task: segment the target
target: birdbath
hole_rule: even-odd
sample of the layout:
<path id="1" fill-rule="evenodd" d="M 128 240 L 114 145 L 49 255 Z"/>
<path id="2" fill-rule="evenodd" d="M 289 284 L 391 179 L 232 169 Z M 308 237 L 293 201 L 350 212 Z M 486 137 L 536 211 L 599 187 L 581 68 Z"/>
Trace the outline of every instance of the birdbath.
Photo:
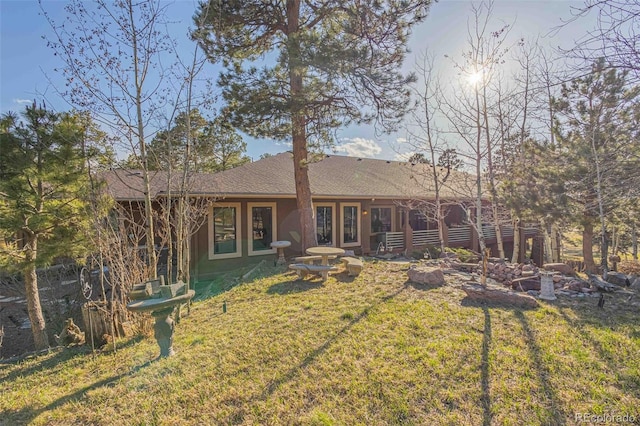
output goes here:
<path id="1" fill-rule="evenodd" d="M 545 300 L 556 300 L 553 279 L 551 274 L 547 273 L 541 273 L 541 290 L 539 298 Z"/>
<path id="2" fill-rule="evenodd" d="M 290 241 L 275 241 L 270 244 L 271 248 L 276 248 L 278 252 L 278 256 L 277 263 L 278 265 L 282 265 L 286 263 L 286 260 L 284 254 L 284 249 L 292 245 Z"/>
<path id="3" fill-rule="evenodd" d="M 174 354 L 173 346 L 174 322 L 171 316 L 176 306 L 189 300 L 195 295 L 195 290 L 190 290 L 186 292 L 186 284 L 179 282 L 179 283 L 168 285 L 162 285 L 156 288 L 159 290 L 150 295 L 141 296 L 145 298 L 134 300 L 127 305 L 127 309 L 134 312 L 150 312 L 155 319 L 154 330 L 154 336 L 160 348 L 160 357 L 168 357 Z"/>

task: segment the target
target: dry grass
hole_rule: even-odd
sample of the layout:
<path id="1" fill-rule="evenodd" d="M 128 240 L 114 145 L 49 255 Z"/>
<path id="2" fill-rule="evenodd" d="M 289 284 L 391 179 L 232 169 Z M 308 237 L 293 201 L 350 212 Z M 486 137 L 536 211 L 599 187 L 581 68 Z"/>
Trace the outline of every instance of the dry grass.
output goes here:
<path id="1" fill-rule="evenodd" d="M 532 310 L 469 304 L 454 277 L 447 286 L 431 288 L 406 282 L 405 265 L 366 262 L 364 273 L 354 279 L 340 273 L 323 284 L 318 280 L 297 280 L 294 274 L 274 272 L 194 304 L 189 317 L 176 326 L 175 357 L 154 361 L 159 349 L 152 338 L 133 338 L 116 352 L 93 355 L 80 349 L 55 352 L 16 363 L 0 365 L 0 424 L 343 424 L 347 425 L 394 424 L 574 424 L 576 413 L 624 413 L 640 416 L 640 330 L 637 305 L 613 295 L 602 310 L 595 307 L 597 299 L 560 299 Z M 222 314 L 222 303 L 226 300 L 228 311 Z"/>

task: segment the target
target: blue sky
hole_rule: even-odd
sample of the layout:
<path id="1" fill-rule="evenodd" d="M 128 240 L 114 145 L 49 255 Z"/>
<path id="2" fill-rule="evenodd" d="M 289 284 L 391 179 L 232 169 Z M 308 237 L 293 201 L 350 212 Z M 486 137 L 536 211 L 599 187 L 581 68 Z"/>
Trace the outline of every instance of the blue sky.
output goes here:
<path id="1" fill-rule="evenodd" d="M 58 96 L 56 88 L 64 87 L 64 79 L 55 69 L 61 65 L 42 37 L 50 34 L 49 25 L 41 14 L 37 0 L 0 0 L 0 112 L 23 111 L 25 103 L 45 99 L 48 106 L 59 111 L 70 110 L 70 106 Z M 554 0 L 546 1 L 509 0 L 494 2 L 494 21 L 497 28 L 503 22 L 514 24 L 510 37 L 524 37 L 531 40 L 540 36 L 542 44 L 570 46 L 573 40 L 580 37 L 587 28 L 587 20 L 573 23 L 553 37 L 549 36 L 550 29 L 571 17 L 571 7 L 581 6 L 581 1 Z M 410 40 L 409 47 L 412 53 L 403 67 L 407 71 L 412 70 L 417 54 L 427 48 L 435 54 L 437 66 L 443 74 L 455 73 L 451 61 L 444 58 L 445 53 L 453 58 L 460 54 L 465 44 L 467 22 L 470 12 L 469 1 L 443 0 L 433 5 L 426 21 L 416 28 Z M 372 126 L 353 126 L 339 131 L 340 144 L 335 153 L 386 159 L 396 158 L 406 135 L 401 131 L 394 135 L 377 136 Z M 178 0 L 168 5 L 171 18 L 175 23 L 172 27 L 186 48 L 191 46 L 186 39 L 187 27 L 195 10 L 195 0 Z M 277 153 L 288 149 L 287 144 L 271 141 L 248 139 L 248 155 L 256 159 L 263 153 Z M 64 1 L 44 0 L 44 7 L 55 19 L 63 16 Z M 205 70 L 206 75 L 215 78 L 218 70 L 211 64 Z"/>

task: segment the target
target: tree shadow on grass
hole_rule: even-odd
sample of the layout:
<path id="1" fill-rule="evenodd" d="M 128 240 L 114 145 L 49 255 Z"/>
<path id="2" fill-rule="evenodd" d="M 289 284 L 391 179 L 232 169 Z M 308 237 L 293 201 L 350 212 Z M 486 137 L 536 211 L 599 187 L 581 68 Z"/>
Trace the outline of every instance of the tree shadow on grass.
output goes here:
<path id="1" fill-rule="evenodd" d="M 491 318 L 489 310 L 486 306 L 483 307 L 484 319 L 484 325 L 482 347 L 481 372 L 481 378 L 482 396 L 481 398 L 483 410 L 483 426 L 490 426 L 492 421 L 490 382 L 490 360 L 489 356 L 492 339 Z"/>
<path id="2" fill-rule="evenodd" d="M 553 304 L 562 310 L 571 310 L 578 318 L 581 323 L 588 324 L 598 328 L 608 328 L 623 325 L 638 325 L 638 313 L 640 310 L 640 294 L 635 294 L 631 291 L 621 292 L 607 293 L 604 294 L 604 304 L 602 308 L 598 307 L 599 299 L 594 297 L 572 298 L 561 296 Z"/>
<path id="3" fill-rule="evenodd" d="M 514 307 L 507 304 L 489 303 L 466 297 L 461 302 L 462 306 L 482 309 L 484 317 L 484 324 L 481 354 L 481 385 L 482 393 L 481 400 L 483 411 L 483 426 L 491 425 L 493 420 L 490 381 L 491 367 L 490 354 L 492 342 L 492 335 L 491 308 L 511 309 L 520 323 L 525 335 L 525 339 L 531 359 L 534 365 L 543 394 L 549 402 L 547 406 L 551 409 L 549 413 L 550 418 L 542 419 L 543 424 L 566 425 L 566 416 L 562 409 L 561 404 L 549 380 L 550 372 L 542 360 L 541 350 L 536 341 L 535 335 L 530 327 L 527 319 L 522 312 L 533 308 Z"/>
<path id="4" fill-rule="evenodd" d="M 86 345 L 67 348 L 53 348 L 57 353 L 51 357 L 47 358 L 43 355 L 36 355 L 41 357 L 39 362 L 30 363 L 22 368 L 16 368 L 4 377 L 2 375 L 2 367 L 0 367 L 0 379 L 4 382 L 8 382 L 14 380 L 19 377 L 26 377 L 47 370 L 51 370 L 61 363 L 68 361 L 79 356 L 88 356 L 92 354 L 91 348 L 89 344 L 84 344 Z M 132 345 L 144 339 L 146 336 L 139 335 L 131 338 L 124 342 L 117 345 L 118 350 Z M 16 357 L 11 360 L 3 361 L 0 366 L 4 364 L 10 369 L 9 365 L 18 363 L 22 361 L 28 360 L 34 357 L 34 355 Z M 95 354 L 101 354 L 98 350 Z"/>
<path id="5" fill-rule="evenodd" d="M 392 299 L 406 289 L 402 287 L 394 292 L 385 296 L 375 303 L 365 308 L 356 315 L 349 322 L 323 343 L 306 356 L 298 365 L 292 367 L 285 373 L 271 381 L 261 394 L 254 397 L 252 401 L 265 401 L 279 388 L 284 384 L 292 380 L 303 370 L 320 356 L 325 353 L 327 349 L 359 322 L 368 315 L 371 310 L 384 303 Z"/>
<path id="6" fill-rule="evenodd" d="M 547 424 L 562 425 L 566 424 L 566 413 L 562 410 L 562 405 L 549 379 L 551 372 L 543 360 L 542 352 L 536 340 L 536 336 L 531 328 L 527 319 L 520 310 L 515 310 L 514 315 L 520 323 L 525 335 L 526 342 L 528 347 L 530 358 L 534 366 L 543 394 L 547 401 L 546 407 L 548 407 L 548 411 L 539 413 L 549 417 L 540 419 L 543 424 Z"/>
<path id="7" fill-rule="evenodd" d="M 57 408 L 70 402 L 77 402 L 83 399 L 87 392 L 103 387 L 114 386 L 123 378 L 133 374 L 150 365 L 159 359 L 155 358 L 131 369 L 131 370 L 124 373 L 106 378 L 79 389 L 72 393 L 63 396 L 40 408 L 26 407 L 19 410 L 8 410 L 3 413 L 3 420 L 7 420 L 11 424 L 26 424 L 31 422 L 37 417 L 43 413 Z"/>
<path id="8" fill-rule="evenodd" d="M 267 290 L 267 294 L 277 294 L 284 295 L 294 293 L 298 293 L 315 289 L 323 287 L 323 282 L 319 279 L 310 280 L 308 279 L 298 279 L 293 281 L 286 281 L 274 284 L 270 286 Z"/>
<path id="9" fill-rule="evenodd" d="M 349 275 L 347 271 L 343 271 L 336 274 L 332 275 L 338 282 L 347 284 L 352 283 L 356 280 L 357 276 L 353 276 Z"/>
<path id="10" fill-rule="evenodd" d="M 560 314 L 574 334 L 579 337 L 583 343 L 591 345 L 602 361 L 606 364 L 615 368 L 620 372 L 623 366 L 619 365 L 618 357 L 595 335 L 591 333 L 584 327 L 584 320 L 580 319 L 576 320 L 570 318 L 567 312 L 571 308 L 567 307 L 559 307 Z M 636 376 L 618 374 L 618 376 L 623 383 L 622 389 L 640 389 L 640 379 Z M 599 312 L 598 314 L 604 316 L 603 320 L 597 324 L 594 324 L 593 318 L 589 318 L 589 324 L 601 327 L 607 327 L 613 329 L 614 325 L 609 322 L 615 323 L 615 320 L 611 319 L 612 314 Z M 631 339 L 639 337 L 640 331 L 634 329 L 630 334 Z M 615 346 L 610 347 L 615 348 Z"/>
<path id="11" fill-rule="evenodd" d="M 514 306 L 514 305 L 507 303 L 493 302 L 489 302 L 480 300 L 465 296 L 460 302 L 461 306 L 466 307 L 470 307 L 483 309 L 488 308 L 507 309 L 516 311 L 525 311 L 539 309 L 539 306 L 533 307 Z"/>
<path id="12" fill-rule="evenodd" d="M 428 291 L 438 289 L 446 286 L 446 284 L 435 285 L 433 284 L 420 283 L 409 280 L 404 281 L 404 287 L 406 288 L 410 287 L 416 290 L 421 291 Z"/>

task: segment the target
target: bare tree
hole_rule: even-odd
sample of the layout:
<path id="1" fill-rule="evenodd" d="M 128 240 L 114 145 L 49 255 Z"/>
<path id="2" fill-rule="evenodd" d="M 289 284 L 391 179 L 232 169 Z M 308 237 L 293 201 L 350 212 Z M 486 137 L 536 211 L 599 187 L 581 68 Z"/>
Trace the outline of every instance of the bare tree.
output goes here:
<path id="1" fill-rule="evenodd" d="M 435 122 L 435 118 L 438 108 L 436 96 L 438 83 L 433 74 L 434 58 L 425 51 L 421 56 L 416 64 L 417 73 L 421 76 L 420 85 L 414 88 L 414 94 L 416 98 L 416 107 L 412 112 L 414 127 L 409 127 L 408 144 L 415 153 L 408 161 L 427 162 L 432 166 L 427 169 L 426 179 L 430 180 L 433 186 L 433 199 L 412 200 L 411 204 L 418 207 L 426 217 L 434 219 L 438 224 L 439 242 L 441 253 L 445 252 L 444 217 L 446 213 L 442 204 L 441 195 L 441 187 L 447 180 L 450 174 L 452 166 L 452 160 L 438 168 L 439 159 L 447 150 L 445 143 L 440 138 Z"/>
<path id="2" fill-rule="evenodd" d="M 62 71 L 67 80 L 67 89 L 61 93 L 73 105 L 82 110 L 90 110 L 97 121 L 107 126 L 123 140 L 128 141 L 130 150 L 136 154 L 143 174 L 145 198 L 145 220 L 147 255 L 150 277 L 157 277 L 157 256 L 154 245 L 154 226 L 150 182 L 148 170 L 147 141 L 154 131 L 152 124 L 168 100 L 168 90 L 163 80 L 170 76 L 162 64 L 161 57 L 174 49 L 174 42 L 161 30 L 165 20 L 165 10 L 160 1 L 136 2 L 132 0 L 124 0 L 113 3 L 103 0 L 90 3 L 79 0 L 71 0 L 65 8 L 67 15 L 62 23 L 56 22 L 49 16 L 41 0 L 40 6 L 55 34 L 48 44 L 63 61 L 65 65 Z"/>
<path id="3" fill-rule="evenodd" d="M 575 46 L 562 52 L 567 55 L 581 61 L 587 70 L 596 58 L 605 58 L 608 66 L 629 71 L 629 81 L 633 83 L 640 82 L 640 40 L 638 32 L 640 25 L 640 3 L 636 0 L 585 0 L 583 6 L 573 8 L 573 18 L 568 22 L 583 21 L 590 16 L 595 16 L 595 28 L 590 30 L 576 42 Z"/>
<path id="4" fill-rule="evenodd" d="M 466 155 L 474 164 L 476 176 L 476 206 L 475 227 L 479 232 L 478 238 L 481 251 L 485 254 L 486 244 L 482 226 L 483 176 L 486 168 L 486 176 L 493 212 L 491 220 L 495 227 L 498 244 L 499 256 L 504 258 L 504 251 L 500 229 L 500 211 L 493 159 L 497 133 L 490 121 L 489 113 L 492 101 L 489 90 L 492 81 L 496 76 L 497 70 L 508 50 L 505 46 L 509 25 L 503 25 L 493 32 L 490 28 L 493 3 L 489 2 L 472 5 L 472 21 L 468 25 L 467 50 L 462 55 L 463 62 L 454 62 L 454 66 L 459 70 L 463 83 L 457 89 L 452 88 L 453 96 L 442 96 L 441 109 L 449 124 L 451 130 L 468 148 Z"/>

